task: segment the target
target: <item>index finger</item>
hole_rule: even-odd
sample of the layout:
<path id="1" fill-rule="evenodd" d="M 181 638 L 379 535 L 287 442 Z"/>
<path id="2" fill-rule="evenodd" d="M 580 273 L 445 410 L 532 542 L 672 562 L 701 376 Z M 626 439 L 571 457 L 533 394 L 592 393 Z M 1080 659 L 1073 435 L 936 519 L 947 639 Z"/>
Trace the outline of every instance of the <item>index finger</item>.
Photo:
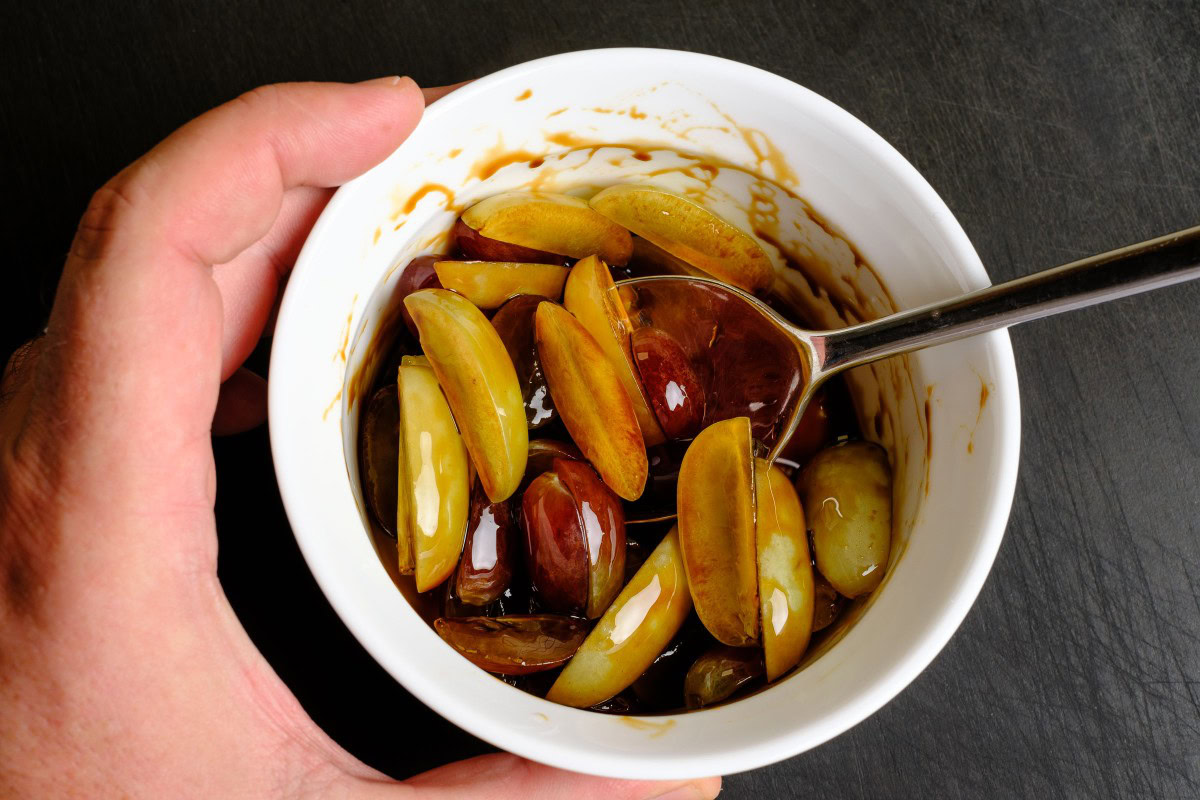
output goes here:
<path id="1" fill-rule="evenodd" d="M 425 104 L 420 90 L 411 79 L 395 77 L 354 85 L 309 83 L 278 84 L 259 87 L 187 123 L 108 183 L 84 215 L 72 253 L 90 259 L 101 257 L 132 237 L 170 248 L 208 265 L 226 262 L 264 235 L 275 218 L 284 190 L 297 186 L 333 187 L 359 175 L 389 154 L 415 127 Z"/>
<path id="2" fill-rule="evenodd" d="M 365 84 L 283 84 L 255 90 L 186 124 L 98 191 L 84 215 L 65 268 L 50 323 L 51 357 L 41 364 L 51 379 L 40 384 L 36 405 L 59 426 L 56 436 L 88 436 L 95 451 L 129 457 L 131 477 L 161 461 L 164 470 L 177 470 L 182 461 L 201 461 L 211 456 L 192 452 L 197 442 L 206 442 L 220 382 L 222 351 L 222 301 L 210 265 L 227 262 L 266 233 L 277 216 L 286 189 L 298 186 L 335 186 L 363 172 L 393 152 L 417 123 L 424 105 L 420 90 L 410 79 L 390 78 Z M 121 479 L 121 464 L 95 464 L 110 484 Z M 79 461 L 71 469 L 89 469 Z"/>

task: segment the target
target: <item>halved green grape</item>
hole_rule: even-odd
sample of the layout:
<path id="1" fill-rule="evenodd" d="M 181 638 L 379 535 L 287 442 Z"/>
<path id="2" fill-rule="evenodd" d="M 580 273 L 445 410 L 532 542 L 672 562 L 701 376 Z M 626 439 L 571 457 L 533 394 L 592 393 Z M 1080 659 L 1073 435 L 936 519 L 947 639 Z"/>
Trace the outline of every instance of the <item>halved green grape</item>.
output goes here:
<path id="1" fill-rule="evenodd" d="M 623 184 L 609 187 L 594 195 L 589 203 L 595 210 L 674 256 L 718 279 L 752 292 L 770 287 L 774 276 L 774 266 L 757 240 L 696 202 L 652 186 Z"/>
<path id="2" fill-rule="evenodd" d="M 664 441 L 665 437 L 657 419 L 650 406 L 630 352 L 630 333 L 632 329 L 623 306 L 612 291 L 615 285 L 607 265 L 594 255 L 581 260 L 572 268 L 565 285 L 563 295 L 563 305 L 593 337 L 616 372 L 633 406 L 643 438 L 648 447 Z"/>
<path id="3" fill-rule="evenodd" d="M 553 265 L 529 263 L 482 261 L 438 261 L 435 266 L 437 276 L 443 288 L 457 292 L 482 309 L 496 309 L 512 297 L 520 295 L 540 295 L 550 299 L 559 299 L 568 273 L 568 268 Z"/>
<path id="4" fill-rule="evenodd" d="M 673 528 L 661 542 L 608 609 L 547 693 L 547 700 L 580 708 L 590 707 L 608 700 L 632 684 L 667 646 L 682 626 L 692 607 L 692 603 L 682 562 L 677 531 Z"/>
<path id="5" fill-rule="evenodd" d="M 469 506 L 468 462 L 466 449 L 432 368 L 412 364 L 402 364 L 398 371 L 402 465 L 399 471 L 397 529 L 401 564 L 401 572 L 414 570 L 417 590 L 424 593 L 444 581 L 454 569 L 462 550 Z M 411 564 L 405 564 L 406 556 L 411 557 Z"/>
<path id="6" fill-rule="evenodd" d="M 762 638 L 767 680 L 773 681 L 793 668 L 803 655 L 811 636 L 814 616 L 814 583 L 803 510 L 795 489 L 783 471 L 763 459 L 756 459 L 755 477 L 756 493 L 756 535 Z"/>
<path id="7" fill-rule="evenodd" d="M 860 441 L 836 445 L 819 452 L 802 471 L 797 483 L 812 532 L 817 568 L 840 594 L 852 599 L 871 591 L 882 581 L 890 550 L 892 523 L 892 480 L 886 452 L 878 445 Z"/>
<path id="8" fill-rule="evenodd" d="M 597 254 L 610 263 L 623 264 L 628 262 L 632 249 L 632 240 L 628 230 L 594 211 L 585 201 L 575 197 L 556 193 L 511 191 L 491 196 L 468 208 L 461 216 L 461 222 L 481 236 L 491 240 L 517 245 L 525 249 L 558 254 L 578 259 Z"/>
<path id="9" fill-rule="evenodd" d="M 522 395 L 513 363 L 498 334 L 483 313 L 462 296 L 443 289 L 425 289 L 409 295 L 404 302 L 418 330 L 421 344 L 449 404 L 484 489 L 493 503 L 505 500 L 515 492 L 524 473 L 528 444 L 528 433 Z"/>
<path id="10" fill-rule="evenodd" d="M 632 404 L 620 381 L 616 369 L 605 356 L 596 341 L 571 313 L 556 304 L 544 301 L 537 309 L 535 323 L 538 352 L 555 407 L 575 443 L 607 484 L 621 497 L 627 500 L 635 500 L 642 494 L 648 471 L 646 450 Z"/>
<path id="11" fill-rule="evenodd" d="M 737 417 L 710 425 L 694 439 L 686 452 L 679 472 L 677 508 L 681 550 L 698 616 L 715 638 L 728 646 L 754 645 L 759 639 L 759 615 L 755 542 L 754 473 L 749 418 Z"/>
<path id="12" fill-rule="evenodd" d="M 726 647 L 714 648 L 697 659 L 688 672 L 683 685 L 687 708 L 697 709 L 713 705 L 727 699 L 762 676 L 764 672 L 762 653 L 757 649 Z"/>

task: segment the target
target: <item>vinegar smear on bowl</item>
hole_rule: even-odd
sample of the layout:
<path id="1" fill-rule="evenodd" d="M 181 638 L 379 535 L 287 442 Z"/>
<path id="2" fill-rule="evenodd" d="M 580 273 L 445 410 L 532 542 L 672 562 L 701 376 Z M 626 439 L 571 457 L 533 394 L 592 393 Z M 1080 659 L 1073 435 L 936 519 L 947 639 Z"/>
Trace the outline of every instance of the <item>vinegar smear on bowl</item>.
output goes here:
<path id="1" fill-rule="evenodd" d="M 405 268 L 393 304 L 406 323 L 370 346 L 385 355 L 360 417 L 359 469 L 376 549 L 397 586 L 447 644 L 497 678 L 553 701 L 606 713 L 651 714 L 703 708 L 741 698 L 803 667 L 804 658 L 848 623 L 844 610 L 877 590 L 889 565 L 892 490 L 888 453 L 862 436 L 850 395 L 840 378 L 821 387 L 805 411 L 799 429 L 773 464 L 763 458 L 778 434 L 780 414 L 803 388 L 802 364 L 784 340 L 755 334 L 739 304 L 723 302 L 719 292 L 676 303 L 660 297 L 652 327 L 612 287 L 623 278 L 668 274 L 700 275 L 753 292 L 802 327 L 826 327 L 796 301 L 796 287 L 812 281 L 773 254 L 762 234 L 649 180 L 599 190 L 587 198 L 547 192 L 504 192 L 473 204 L 454 222 L 445 253 L 420 256 Z"/>

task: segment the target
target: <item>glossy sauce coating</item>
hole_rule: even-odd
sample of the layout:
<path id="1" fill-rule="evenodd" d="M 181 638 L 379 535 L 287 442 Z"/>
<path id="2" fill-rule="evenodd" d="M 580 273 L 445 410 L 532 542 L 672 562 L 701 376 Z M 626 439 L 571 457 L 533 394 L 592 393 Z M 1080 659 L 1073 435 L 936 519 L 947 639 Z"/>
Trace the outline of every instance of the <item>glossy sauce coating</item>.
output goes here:
<path id="1" fill-rule="evenodd" d="M 524 471 L 528 440 L 522 396 L 513 364 L 499 336 L 482 312 L 459 295 L 442 289 L 425 289 L 407 296 L 404 303 L 419 330 L 421 346 L 431 365 L 453 413 L 485 491 L 494 502 L 506 499 L 517 489 Z"/>
<path id="2" fill-rule="evenodd" d="M 851 599 L 876 589 L 882 579 L 890 550 L 891 532 L 891 477 L 886 451 L 870 442 L 850 442 L 823 450 L 801 472 L 798 484 L 813 534 L 816 563 L 821 572 L 839 593 Z"/>
<path id="3" fill-rule="evenodd" d="M 692 606 L 676 532 L 673 528 L 662 541 L 605 613 L 547 694 L 549 700 L 577 707 L 589 707 L 608 700 L 633 683 L 658 656 L 681 628 Z"/>
<path id="4" fill-rule="evenodd" d="M 497 600 L 510 585 L 519 551 L 516 541 L 519 534 L 518 522 L 509 501 L 491 502 L 477 483 L 471 494 L 470 512 L 464 546 L 456 574 L 455 595 L 464 602 L 476 606 L 485 606 Z"/>
<path id="5" fill-rule="evenodd" d="M 567 613 L 581 613 L 588 605 L 589 584 L 587 540 L 581 524 L 574 496 L 558 475 L 552 471 L 538 476 L 524 493 L 522 501 L 523 527 L 526 533 L 526 566 L 534 590 L 543 606 L 549 610 Z"/>
<path id="6" fill-rule="evenodd" d="M 411 541 L 417 591 L 428 591 L 443 582 L 455 568 L 462 548 L 469 506 L 467 452 L 430 367 L 406 363 L 399 368 L 400 423 L 403 460 L 399 474 L 397 531 L 399 536 Z"/>
<path id="7" fill-rule="evenodd" d="M 523 294 L 512 298 L 502 305 L 492 318 L 491 322 L 501 339 L 515 369 L 523 400 L 528 427 L 532 430 L 541 428 L 556 420 L 557 416 L 538 354 L 534 331 L 534 317 L 538 304 L 550 299 L 536 294 Z"/>
<path id="8" fill-rule="evenodd" d="M 452 238 L 457 249 L 467 258 L 474 260 L 501 261 L 563 265 L 568 260 L 565 256 L 496 240 L 484 236 L 459 219 L 452 230 Z"/>
<path id="9" fill-rule="evenodd" d="M 531 482 L 541 474 L 552 470 L 556 459 L 567 459 L 580 461 L 584 460 L 583 456 L 575 445 L 567 439 L 547 438 L 540 438 L 529 441 L 526 469 L 525 475 L 519 491 L 522 495 Z"/>
<path id="10" fill-rule="evenodd" d="M 504 675 L 523 675 L 555 668 L 571 658 L 585 637 L 587 627 L 581 620 L 555 615 L 443 618 L 435 621 L 435 629 L 444 640 L 482 669 Z"/>
<path id="11" fill-rule="evenodd" d="M 545 302 L 539 305 L 535 319 L 535 333 L 539 355 L 555 406 L 574 442 L 608 485 L 625 500 L 635 500 L 642 494 L 648 470 L 645 447 L 632 403 L 623 387 L 617 370 L 606 357 L 596 341 L 570 312 L 556 304 Z"/>
<path id="12" fill-rule="evenodd" d="M 723 646 L 709 651 L 695 661 L 686 676 L 684 684 L 685 699 L 688 708 L 696 709 L 720 703 L 763 676 L 764 672 L 761 652 L 754 649 Z"/>
<path id="13" fill-rule="evenodd" d="M 707 388 L 702 385 L 698 376 L 682 346 L 664 331 L 649 327 L 639 327 L 630 335 L 630 351 L 647 398 L 664 435 L 671 440 L 690 439 L 698 433 L 705 415 Z"/>
<path id="14" fill-rule="evenodd" d="M 591 467 L 579 461 L 560 459 L 553 463 L 554 472 L 568 489 L 574 499 L 587 551 L 589 581 L 586 614 L 587 618 L 597 618 L 606 610 L 624 583 L 624 566 L 626 551 L 624 516 L 620 501 L 599 478 Z"/>
<path id="15" fill-rule="evenodd" d="M 759 640 L 759 615 L 756 573 L 753 458 L 749 419 L 740 417 L 708 426 L 692 443 L 684 457 L 679 475 L 678 496 L 678 520 L 681 551 L 699 617 L 715 638 L 731 646 L 751 645 Z"/>
<path id="16" fill-rule="evenodd" d="M 399 454 L 399 402 L 395 384 L 381 388 L 373 394 L 364 412 L 360 432 L 360 468 L 366 501 L 374 519 L 389 536 L 395 537 L 398 481 L 397 469 Z"/>
<path id="17" fill-rule="evenodd" d="M 814 613 L 813 571 L 809 553 L 804 514 L 796 491 L 783 471 L 762 459 L 756 459 L 755 476 L 756 506 L 756 538 L 761 629 L 767 680 L 772 681 L 791 670 L 800 660 L 807 646 L 812 632 Z"/>
<path id="18" fill-rule="evenodd" d="M 694 697 L 684 698 L 687 674 L 714 676 L 712 663 L 727 671 L 731 663 L 712 657 L 716 640 L 690 607 L 695 583 L 685 592 L 689 604 L 669 638 L 662 632 L 664 573 L 646 579 L 646 571 L 675 532 L 661 523 L 639 522 L 617 546 L 616 520 L 669 517 L 685 494 L 695 503 L 702 493 L 680 478 L 683 459 L 701 428 L 742 415 L 749 420 L 748 458 L 776 436 L 775 408 L 788 401 L 778 387 L 796 389 L 803 380 L 793 354 L 779 349 L 777 340 L 749 335 L 719 297 L 678 312 L 693 324 L 689 339 L 622 323 L 602 301 L 607 294 L 588 290 L 586 304 L 563 302 L 580 323 L 591 313 L 607 327 L 584 328 L 588 333 L 609 332 L 626 375 L 641 394 L 653 424 L 634 414 L 646 444 L 647 477 L 638 499 L 620 501 L 584 459 L 599 437 L 581 436 L 588 446 L 581 454 L 576 430 L 564 426 L 547 387 L 544 405 L 529 402 L 546 380 L 536 342 L 536 310 L 544 299 L 520 294 L 502 304 L 490 320 L 516 373 L 528 435 L 519 482 L 509 501 L 493 503 L 478 486 L 470 497 L 465 546 L 452 579 L 434 591 L 413 595 L 407 579 L 388 569 L 407 596 L 448 642 L 484 668 L 527 691 L 606 713 L 637 714 L 697 705 Z M 784 487 L 817 452 L 839 437 L 858 435 L 844 392 L 831 403 L 822 393 L 810 408 L 779 469 L 750 468 L 750 547 L 734 548 L 751 554 L 749 571 L 739 573 L 745 554 L 732 558 L 735 589 L 730 607 L 746 642 L 750 625 L 756 638 L 734 652 L 733 685 L 717 680 L 698 706 L 731 700 L 788 672 L 811 636 L 832 622 L 846 600 L 808 563 L 807 591 L 799 553 L 809 549 L 799 502 L 792 511 Z M 483 260 L 571 265 L 571 258 L 484 236 L 458 220 L 451 257 Z M 635 237 L 631 261 L 618 276 L 700 270 L 670 253 Z M 622 613 L 623 624 L 599 661 L 585 645 L 576 659 L 560 654 L 579 645 L 562 631 L 601 634 L 611 614 Z M 501 284 L 462 262 L 452 267 L 483 292 L 505 292 Z M 591 383 L 592 370 L 574 365 L 581 378 L 567 392 L 575 396 L 607 394 Z M 609 496 L 588 501 L 587 482 L 567 479 L 577 474 L 590 474 Z M 396 547 L 373 528 L 376 546 L 387 561 Z M 686 587 L 685 546 L 676 542 L 676 566 Z M 599 275 L 597 268 L 575 266 L 564 285 L 569 288 L 572 275 Z M 364 496 L 375 517 L 378 504 L 365 494 L 370 484 L 364 469 Z M 480 295 L 471 306 L 490 306 L 500 298 Z M 598 414 L 590 430 L 603 432 L 606 415 Z M 752 572 L 753 592 L 735 588 Z M 771 497 L 775 515 L 763 514 L 764 497 Z M 360 436 L 360 459 L 368 453 L 367 440 Z M 491 360 L 476 358 L 485 373 Z M 561 458 L 573 466 L 555 468 Z"/>

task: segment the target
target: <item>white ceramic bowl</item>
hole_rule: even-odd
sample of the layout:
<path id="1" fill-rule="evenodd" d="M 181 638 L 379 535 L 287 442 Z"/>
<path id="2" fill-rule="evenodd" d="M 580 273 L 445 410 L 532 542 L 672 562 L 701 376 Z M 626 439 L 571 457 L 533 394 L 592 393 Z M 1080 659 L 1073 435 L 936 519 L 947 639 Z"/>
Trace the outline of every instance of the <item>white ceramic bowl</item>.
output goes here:
<path id="1" fill-rule="evenodd" d="M 367 651 L 406 688 L 442 715 L 484 740 L 528 758 L 577 771 L 627 778 L 681 778 L 743 771 L 798 754 L 839 734 L 880 708 L 927 666 L 960 624 L 984 582 L 1003 535 L 1014 489 L 1019 445 L 1017 380 L 1008 336 L 1000 331 L 858 373 L 851 382 L 869 435 L 890 446 L 896 477 L 896 553 L 886 581 L 852 627 L 796 673 L 750 698 L 699 713 L 628 719 L 557 706 L 496 681 L 451 650 L 416 614 L 387 576 L 365 531 L 354 446 L 361 378 L 372 369 L 366 346 L 386 316 L 400 268 L 415 254 L 435 249 L 462 204 L 506 188 L 531 185 L 586 193 L 601 184 L 642 179 L 651 168 L 682 167 L 653 180 L 700 192 L 734 219 L 746 220 L 750 189 L 743 173 L 726 168 L 713 189 L 710 175 L 655 147 L 699 152 L 764 175 L 796 192 L 853 243 L 884 281 L 891 298 L 847 247 L 809 224 L 804 204 L 780 195 L 768 221 L 800 232 L 790 244 L 866 317 L 988 285 L 987 276 L 965 234 L 935 192 L 895 150 L 847 112 L 788 80 L 739 63 L 686 52 L 616 48 L 563 54 L 515 66 L 474 82 L 431 106 L 414 135 L 382 164 L 339 190 L 315 226 L 290 278 L 278 318 L 270 372 L 270 435 L 282 497 L 303 554 L 331 604 Z M 596 142 L 633 142 L 652 159 L 633 158 L 631 151 L 591 149 Z M 511 162 L 510 151 L 551 155 L 541 169 Z M 846 287 L 856 281 L 861 289 L 857 302 Z"/>

